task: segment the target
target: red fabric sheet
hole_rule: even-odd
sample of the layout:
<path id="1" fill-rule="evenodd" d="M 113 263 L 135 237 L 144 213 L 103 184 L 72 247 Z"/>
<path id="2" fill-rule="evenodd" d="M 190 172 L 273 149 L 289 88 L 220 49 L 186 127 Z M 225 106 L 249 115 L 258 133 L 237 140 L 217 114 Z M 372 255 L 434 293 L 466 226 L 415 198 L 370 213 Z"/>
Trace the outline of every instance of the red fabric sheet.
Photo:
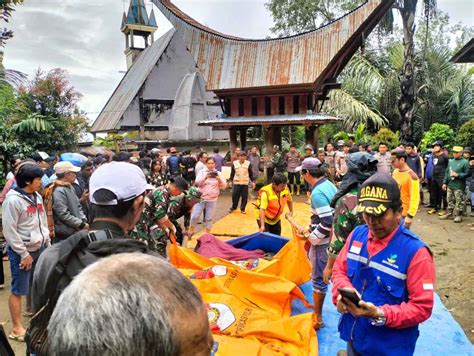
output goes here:
<path id="1" fill-rule="evenodd" d="M 198 243 L 195 249 L 196 252 L 203 256 L 207 258 L 217 257 L 222 258 L 229 260 L 241 260 L 253 258 L 262 258 L 265 253 L 264 251 L 259 249 L 251 251 L 236 248 L 218 239 L 212 234 L 205 234 L 198 239 Z"/>

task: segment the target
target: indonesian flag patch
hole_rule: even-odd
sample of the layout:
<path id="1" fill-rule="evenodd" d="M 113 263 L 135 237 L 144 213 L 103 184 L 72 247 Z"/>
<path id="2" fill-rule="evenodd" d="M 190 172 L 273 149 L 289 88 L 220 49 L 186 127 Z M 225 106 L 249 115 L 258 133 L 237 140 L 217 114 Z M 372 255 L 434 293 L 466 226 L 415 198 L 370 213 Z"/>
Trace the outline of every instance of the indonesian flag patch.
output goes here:
<path id="1" fill-rule="evenodd" d="M 434 288 L 433 281 L 430 279 L 425 279 L 421 282 L 423 282 L 423 289 L 426 290 L 433 290 Z"/>
<path id="2" fill-rule="evenodd" d="M 358 241 L 354 241 L 352 244 L 349 252 L 356 254 L 360 254 L 362 246 L 362 242 Z"/>

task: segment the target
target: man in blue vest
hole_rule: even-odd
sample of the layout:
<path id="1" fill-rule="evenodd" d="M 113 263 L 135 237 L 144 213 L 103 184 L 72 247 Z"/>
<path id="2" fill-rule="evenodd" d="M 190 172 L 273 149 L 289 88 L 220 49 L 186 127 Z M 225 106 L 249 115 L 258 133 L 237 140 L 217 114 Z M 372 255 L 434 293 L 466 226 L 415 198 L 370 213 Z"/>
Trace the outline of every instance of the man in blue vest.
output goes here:
<path id="1" fill-rule="evenodd" d="M 356 227 L 348 238 L 335 263 L 332 276 L 333 284 L 333 301 L 341 315 L 339 330 L 342 339 L 348 342 L 347 355 L 413 355 L 418 335 L 418 324 L 430 318 L 434 302 L 434 293 L 433 288 L 435 276 L 433 258 L 426 244 L 415 234 L 400 224 L 401 208 L 400 192 L 396 181 L 388 175 L 379 172 L 366 180 L 360 189 L 358 211 L 363 214 L 365 224 Z M 343 288 L 354 291 L 361 300 L 355 303 L 342 296 L 338 290 Z"/>

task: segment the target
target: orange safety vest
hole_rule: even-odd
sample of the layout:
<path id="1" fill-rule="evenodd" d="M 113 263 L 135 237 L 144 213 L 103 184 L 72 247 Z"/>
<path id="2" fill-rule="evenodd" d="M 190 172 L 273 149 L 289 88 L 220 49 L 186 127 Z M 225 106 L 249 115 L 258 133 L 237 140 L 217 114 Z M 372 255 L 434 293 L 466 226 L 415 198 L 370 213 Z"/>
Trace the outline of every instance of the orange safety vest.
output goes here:
<path id="1" fill-rule="evenodd" d="M 286 206 L 288 201 L 291 201 L 290 193 L 287 188 L 278 195 L 274 192 L 272 188 L 272 183 L 261 188 L 258 193 L 259 196 L 256 203 L 254 204 L 259 211 L 260 209 L 262 196 L 265 194 L 267 198 L 268 202 L 268 206 L 265 210 L 265 218 L 267 223 L 274 224 L 278 222 Z"/>

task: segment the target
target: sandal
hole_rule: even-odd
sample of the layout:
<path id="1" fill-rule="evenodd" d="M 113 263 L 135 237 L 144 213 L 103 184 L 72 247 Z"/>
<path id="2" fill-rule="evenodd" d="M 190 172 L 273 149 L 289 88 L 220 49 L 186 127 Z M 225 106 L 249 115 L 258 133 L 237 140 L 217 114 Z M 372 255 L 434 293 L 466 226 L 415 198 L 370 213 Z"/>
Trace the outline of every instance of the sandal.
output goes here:
<path id="1" fill-rule="evenodd" d="M 326 326 L 324 322 L 317 322 L 314 327 L 314 330 L 318 331 L 320 329 L 325 327 Z"/>
<path id="2" fill-rule="evenodd" d="M 8 338 L 14 341 L 21 342 L 25 342 L 25 337 L 24 333 L 23 335 L 17 335 L 9 334 Z"/>

